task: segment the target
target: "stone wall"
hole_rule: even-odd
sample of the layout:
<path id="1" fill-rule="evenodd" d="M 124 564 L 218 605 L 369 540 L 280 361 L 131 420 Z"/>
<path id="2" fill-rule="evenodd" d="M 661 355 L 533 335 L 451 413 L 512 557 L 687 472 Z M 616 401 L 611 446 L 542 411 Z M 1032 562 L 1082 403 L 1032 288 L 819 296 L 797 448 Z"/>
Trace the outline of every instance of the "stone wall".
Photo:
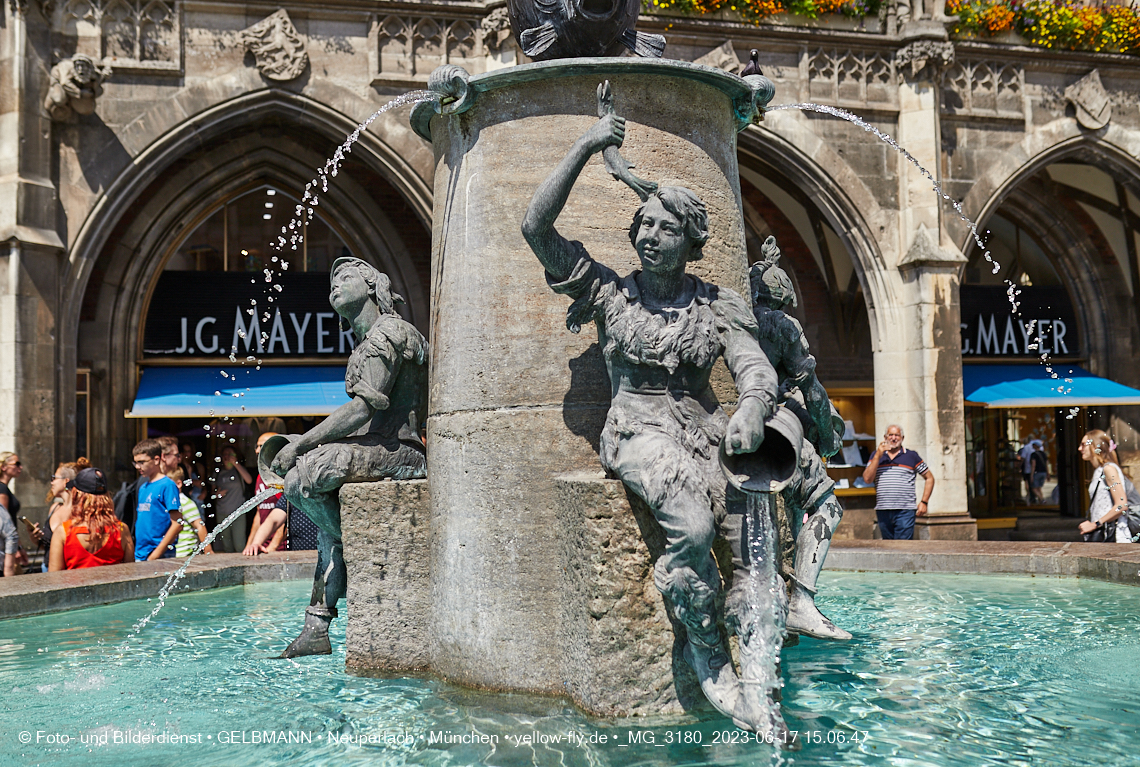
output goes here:
<path id="1" fill-rule="evenodd" d="M 346 638 L 347 644 L 346 667 L 351 670 L 415 671 L 428 668 L 428 634 L 430 603 L 429 527 L 430 511 L 428 482 L 423 480 L 346 484 L 341 490 L 344 555 L 348 573 Z"/>
<path id="2" fill-rule="evenodd" d="M 600 473 L 557 476 L 551 501 L 557 526 L 556 556 L 547 563 L 551 587 L 546 594 L 556 616 L 552 634 L 546 638 L 547 654 L 556 659 L 562 692 L 588 712 L 605 717 L 676 713 L 704 704 L 696 677 L 684 661 L 661 596 L 653 583 L 653 566 L 664 545 L 663 533 L 642 501 L 628 494 L 620 481 L 602 479 Z M 438 532 L 431 530 L 427 480 L 346 484 L 341 492 L 344 551 L 348 573 L 346 666 L 353 671 L 411 672 L 429 670 L 450 679 L 452 675 L 430 663 L 433 599 L 429 540 Z"/>

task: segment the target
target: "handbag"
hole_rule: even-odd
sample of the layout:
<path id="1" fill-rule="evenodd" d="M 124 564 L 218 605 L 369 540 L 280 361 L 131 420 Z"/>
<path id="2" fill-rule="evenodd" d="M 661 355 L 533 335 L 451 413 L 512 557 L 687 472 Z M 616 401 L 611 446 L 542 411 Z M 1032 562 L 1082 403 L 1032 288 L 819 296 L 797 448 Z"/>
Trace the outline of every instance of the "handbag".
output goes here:
<path id="1" fill-rule="evenodd" d="M 1140 494 L 1122 470 L 1121 475 L 1125 488 L 1127 507 L 1122 513 L 1122 519 L 1126 522 L 1131 542 L 1140 542 Z M 1099 524 L 1093 531 L 1081 534 L 1084 542 L 1118 542 L 1119 529 L 1116 520 L 1108 524 Z M 1090 489 L 1090 498 L 1095 492 L 1097 487 Z M 1102 481 L 1098 478 L 1098 485 Z"/>
<path id="2" fill-rule="evenodd" d="M 1082 533 L 1082 538 L 1084 542 L 1110 542 L 1108 536 L 1108 525 L 1100 524 L 1093 530 L 1086 533 Z M 1113 540 L 1115 540 L 1115 523 L 1112 524 L 1113 532 Z"/>

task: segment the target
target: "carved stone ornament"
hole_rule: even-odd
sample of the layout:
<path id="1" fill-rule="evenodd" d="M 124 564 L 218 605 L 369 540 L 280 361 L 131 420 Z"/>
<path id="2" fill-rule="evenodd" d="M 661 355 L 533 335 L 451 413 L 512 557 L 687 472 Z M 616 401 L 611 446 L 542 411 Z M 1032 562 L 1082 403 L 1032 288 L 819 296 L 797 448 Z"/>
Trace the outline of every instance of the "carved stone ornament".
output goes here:
<path id="1" fill-rule="evenodd" d="M 505 6 L 494 9 L 480 21 L 480 29 L 483 35 L 483 45 L 488 52 L 495 53 L 500 51 L 504 43 L 510 40 L 512 36 L 507 8 Z"/>
<path id="2" fill-rule="evenodd" d="M 911 77 L 917 77 L 928 65 L 939 71 L 952 64 L 955 59 L 955 51 L 952 43 L 948 41 L 928 40 L 919 40 L 909 43 L 898 50 L 895 56 L 896 67 L 900 67 L 905 64 L 910 63 Z"/>
<path id="3" fill-rule="evenodd" d="M 310 62 L 302 39 L 284 9 L 280 9 L 256 24 L 243 31 L 239 39 L 254 56 L 256 65 L 262 75 L 271 80 L 282 81 L 292 80 L 302 75 Z"/>
<path id="4" fill-rule="evenodd" d="M 724 43 L 693 61 L 696 63 L 716 68 L 730 73 L 739 75 L 743 69 L 743 65 L 736 53 L 731 41 L 727 40 Z"/>
<path id="5" fill-rule="evenodd" d="M 1088 74 L 1065 89 L 1064 94 L 1067 100 L 1073 104 L 1076 112 L 1076 118 L 1080 125 L 1090 130 L 1097 130 L 1107 125 L 1112 116 L 1111 103 L 1108 95 L 1101 82 L 1098 70 L 1094 69 Z"/>
<path id="6" fill-rule="evenodd" d="M 110 73 L 110 66 L 101 66 L 88 56 L 77 53 L 74 57 L 59 62 L 50 70 L 51 82 L 44 104 L 45 109 L 54 121 L 66 122 L 74 120 L 77 114 L 87 115 L 95 112 L 95 101 L 103 92 L 101 84 Z"/>

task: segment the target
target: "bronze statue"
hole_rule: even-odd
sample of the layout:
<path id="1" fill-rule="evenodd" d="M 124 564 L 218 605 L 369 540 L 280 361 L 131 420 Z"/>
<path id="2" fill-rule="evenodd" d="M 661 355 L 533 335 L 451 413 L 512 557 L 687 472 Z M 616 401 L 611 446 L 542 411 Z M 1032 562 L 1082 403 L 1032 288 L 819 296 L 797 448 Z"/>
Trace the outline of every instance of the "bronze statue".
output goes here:
<path id="1" fill-rule="evenodd" d="M 342 550 L 339 487 L 348 482 L 423 478 L 426 474 L 425 450 L 418 429 L 426 411 L 428 342 L 415 327 L 395 314 L 394 305 L 404 299 L 392 291 L 388 277 L 358 258 L 339 258 L 332 264 L 330 302 L 335 311 L 350 323 L 359 341 L 349 357 L 344 385 L 351 399 L 302 436 L 271 438 L 262 449 L 258 462 L 283 479 L 284 495 L 318 526 L 318 559 L 313 591 L 302 632 L 286 649 L 281 657 L 331 653 L 327 627 L 337 615 L 336 604 L 346 592 L 346 573 Z"/>
<path id="2" fill-rule="evenodd" d="M 747 301 L 736 292 L 703 282 L 685 271 L 687 262 L 700 259 L 709 235 L 706 208 L 694 192 L 682 187 L 639 188 L 647 193 L 628 232 L 643 268 L 624 277 L 592 259 L 583 244 L 566 240 L 553 226 L 589 157 L 623 143 L 626 122 L 608 109 L 604 115 L 582 136 L 534 194 L 522 224 L 523 235 L 545 268 L 549 287 L 573 299 L 566 322 L 572 332 L 594 321 L 612 385 L 612 400 L 600 442 L 602 466 L 646 502 L 666 534 L 666 549 L 655 565 L 655 580 L 675 620 L 685 628 L 685 659 L 694 668 L 707 698 L 740 726 L 755 730 L 761 714 L 748 708 L 719 627 L 721 578 L 710 550 L 718 531 L 733 542 L 735 559 L 740 562 L 741 514 L 727 513 L 726 481 L 717 461 L 721 442 L 729 454 L 755 452 L 764 438 L 764 425 L 776 403 L 777 375 L 756 339 L 757 325 Z M 721 408 L 708 384 L 713 363 L 723 356 L 739 391 L 739 407 L 730 419 Z"/>
<path id="3" fill-rule="evenodd" d="M 796 543 L 787 628 L 791 632 L 826 639 L 851 639 L 851 634 L 837 627 L 816 608 L 814 601 L 817 580 L 829 548 L 832 536 L 844 511 L 834 495 L 834 482 L 827 474 L 820 456 L 828 458 L 840 451 L 844 423 L 815 374 L 816 363 L 800 324 L 784 310 L 797 304 L 790 277 L 777 265 L 780 254 L 775 238 L 769 236 L 762 246 L 762 260 L 751 266 L 750 275 L 754 312 L 758 326 L 760 344 L 779 375 L 781 403 L 799 417 L 806 437 L 800 449 L 798 476 L 782 492 Z M 806 512 L 807 522 L 801 522 Z"/>
<path id="4" fill-rule="evenodd" d="M 521 50 L 530 58 L 537 61 L 561 58 L 619 56 L 627 49 L 643 57 L 662 57 L 666 42 L 661 35 L 641 33 L 634 30 L 641 6 L 641 0 L 507 0 L 510 22 Z"/>

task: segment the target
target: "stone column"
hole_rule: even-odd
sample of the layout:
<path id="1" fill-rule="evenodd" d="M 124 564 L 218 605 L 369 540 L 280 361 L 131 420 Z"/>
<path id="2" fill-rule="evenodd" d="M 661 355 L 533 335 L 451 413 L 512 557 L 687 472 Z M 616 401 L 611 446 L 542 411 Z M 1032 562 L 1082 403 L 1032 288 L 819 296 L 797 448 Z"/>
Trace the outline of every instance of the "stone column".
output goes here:
<path id="1" fill-rule="evenodd" d="M 565 328 L 569 299 L 549 290 L 542 267 L 521 236 L 521 221 L 533 193 L 573 144 L 596 120 L 596 89 L 603 80 L 611 80 L 617 113 L 628 119 L 623 153 L 643 179 L 693 188 L 709 208 L 711 239 L 691 271 L 707 281 L 746 291 L 747 275 L 736 155 L 737 99 L 752 99 L 745 82 L 715 69 L 679 62 L 620 59 L 584 59 L 526 65 L 474 77 L 463 86 L 462 113 L 433 116 L 432 105 L 421 104 L 412 115 L 413 128 L 433 140 L 436 162 L 432 268 L 431 381 L 427 438 L 432 512 L 431 667 L 446 678 L 477 687 L 563 693 L 562 650 L 559 642 L 562 528 L 557 519 L 554 476 L 568 471 L 602 472 L 596 449 L 610 400 L 610 386 L 592 325 L 575 335 Z M 598 155 L 585 168 L 557 225 L 564 236 L 584 243 L 594 257 L 623 274 L 637 267 L 627 230 L 640 201 L 629 188 L 611 178 Z"/>
<path id="2" fill-rule="evenodd" d="M 906 325 L 904 329 L 907 389 L 910 412 L 905 416 L 906 445 L 920 453 L 932 470 L 936 481 L 927 516 L 917 518 L 915 530 L 915 539 L 977 540 L 976 524 L 967 511 L 964 416 L 960 329 L 959 273 L 966 260 L 955 248 L 937 246 L 934 234 L 923 225 L 899 267 L 904 283 Z"/>
<path id="3" fill-rule="evenodd" d="M 58 198 L 52 175 L 51 122 L 42 109 L 50 61 L 47 26 L 30 3 L 22 13 L 6 3 L 1 13 L 9 14 L 0 30 L 0 282 L 0 450 L 13 450 L 19 454 L 25 470 L 16 487 L 30 518 L 36 519 L 57 457 L 59 425 L 56 416 L 58 276 L 65 246 L 57 234 Z M 38 14 L 31 24 L 25 14 Z"/>
<path id="4" fill-rule="evenodd" d="M 921 454 L 933 471 L 936 483 L 928 517 L 917 519 L 914 538 L 976 539 L 976 525 L 967 511 L 960 329 L 959 273 L 966 260 L 942 230 L 947 209 L 927 176 L 900 155 L 899 160 L 899 207 L 901 306 L 892 314 L 897 326 L 890 331 L 894 341 L 875 354 L 877 434 L 882 434 L 890 423 L 900 423 L 906 434 L 905 445 Z M 941 162 L 940 103 L 938 83 L 942 69 L 953 61 L 954 52 L 941 23 L 927 19 L 910 20 L 903 28 L 904 44 L 896 56 L 900 79 L 900 106 L 898 140 L 935 179 L 939 179 Z"/>

